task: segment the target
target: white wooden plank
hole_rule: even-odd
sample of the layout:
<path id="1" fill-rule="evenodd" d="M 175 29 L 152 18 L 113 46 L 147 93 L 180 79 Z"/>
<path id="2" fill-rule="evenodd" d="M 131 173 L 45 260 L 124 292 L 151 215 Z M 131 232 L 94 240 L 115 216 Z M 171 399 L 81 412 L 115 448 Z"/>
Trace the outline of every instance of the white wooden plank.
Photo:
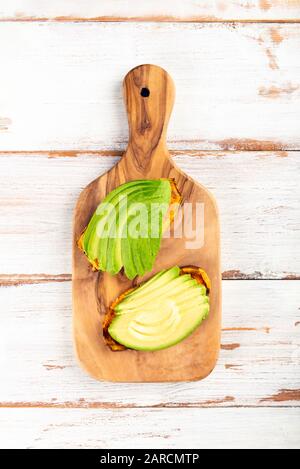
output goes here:
<path id="1" fill-rule="evenodd" d="M 67 282 L 0 288 L 1 313 L 0 318 L 0 373 L 1 377 L 0 396 L 0 407 L 65 407 L 94 408 L 132 406 L 199 407 L 272 406 L 300 406 L 300 348 L 299 281 L 225 281 L 223 285 L 223 323 L 222 348 L 218 364 L 214 372 L 203 382 L 156 384 L 117 384 L 94 381 L 79 369 L 73 353 L 71 314 L 71 283 Z"/>
<path id="2" fill-rule="evenodd" d="M 63 409 L 58 410 L 40 409 L 1 409 L 0 417 L 1 448 L 5 448 L 80 449 L 86 448 L 95 449 L 154 449 L 171 449 L 220 449 L 224 448 L 239 449 L 300 449 L 299 409 L 136 409 L 102 410 Z"/>
<path id="3" fill-rule="evenodd" d="M 300 29 L 298 24 L 238 24 L 154 23 L 105 23 L 5 22 L 0 24 L 0 58 L 1 62 L 0 87 L 3 91 L 0 103 L 0 150 L 99 149 L 123 149 L 127 138 L 127 126 L 121 91 L 121 80 L 131 68 L 141 63 L 154 63 L 165 67 L 175 79 L 177 91 L 176 104 L 170 124 L 169 135 L 170 146 L 174 148 L 271 150 L 300 148 L 299 120 L 300 116 Z"/>
<path id="4" fill-rule="evenodd" d="M 148 20 L 165 21 L 211 21 L 234 20 L 300 20 L 300 0 L 279 0 L 228 0 L 224 1 L 190 0 L 166 0 L 162 1 L 158 0 L 129 0 L 100 0 L 78 0 L 74 1 L 64 0 L 51 0 L 51 2 L 42 2 L 38 0 L 25 1 L 21 0 L 0 0 L 0 18 L 20 21 L 41 19 L 64 20 L 93 19 L 99 21 L 137 20 L 142 21 Z"/>
<path id="5" fill-rule="evenodd" d="M 300 261 L 296 248 L 299 238 L 300 210 L 299 197 L 300 157 L 299 152 L 279 153 L 250 152 L 246 153 L 185 153 L 175 157 L 176 163 L 186 172 L 213 192 L 219 204 L 222 236 L 222 269 L 224 278 L 294 278 L 300 275 Z M 76 200 L 82 188 L 118 161 L 117 157 L 106 157 L 86 154 L 75 157 L 65 157 L 49 158 L 47 154 L 29 155 L 1 154 L 0 159 L 0 173 L 2 177 L 0 188 L 1 207 L 0 216 L 0 274 L 47 274 L 52 275 L 71 274 L 71 249 L 72 215 Z"/>

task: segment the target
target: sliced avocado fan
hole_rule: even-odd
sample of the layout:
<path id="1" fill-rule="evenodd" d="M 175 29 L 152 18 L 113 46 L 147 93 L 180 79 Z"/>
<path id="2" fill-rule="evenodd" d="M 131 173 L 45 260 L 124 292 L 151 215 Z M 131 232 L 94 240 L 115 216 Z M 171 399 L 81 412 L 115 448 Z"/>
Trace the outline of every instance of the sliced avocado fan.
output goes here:
<path id="1" fill-rule="evenodd" d="M 78 245 L 84 252 L 95 269 L 107 272 L 115 276 L 123 267 L 126 276 L 131 280 L 138 275 L 142 276 L 147 272 L 151 271 L 160 248 L 166 217 L 171 203 L 180 202 L 180 196 L 177 190 L 175 183 L 172 179 L 160 179 L 156 180 L 138 180 L 125 183 L 109 193 L 97 208 L 86 229 L 79 240 Z"/>
<path id="2" fill-rule="evenodd" d="M 120 301 L 115 302 L 108 313 L 109 323 L 106 331 L 104 325 L 104 336 L 108 335 L 117 343 L 115 347 L 110 347 L 114 350 L 120 350 L 118 344 L 127 348 L 143 351 L 155 351 L 170 347 L 180 342 L 191 334 L 209 314 L 209 299 L 206 286 L 202 283 L 196 275 L 185 273 L 183 269 L 176 266 L 170 269 L 161 271 L 150 280 L 139 287 L 120 297 Z M 111 341 L 107 341 L 108 345 L 112 345 Z M 194 269 L 194 273 L 201 271 Z"/>

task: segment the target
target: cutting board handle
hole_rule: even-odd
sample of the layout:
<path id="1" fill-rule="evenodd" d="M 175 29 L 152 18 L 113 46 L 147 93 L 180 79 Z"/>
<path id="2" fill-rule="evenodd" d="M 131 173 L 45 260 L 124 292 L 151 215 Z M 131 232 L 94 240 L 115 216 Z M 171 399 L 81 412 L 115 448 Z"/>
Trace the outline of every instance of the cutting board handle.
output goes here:
<path id="1" fill-rule="evenodd" d="M 168 73 L 160 67 L 155 65 L 146 64 L 138 66 L 130 71 L 126 76 L 123 83 L 125 105 L 126 105 L 129 127 L 129 142 L 126 154 L 134 157 L 135 163 L 139 168 L 144 169 L 151 163 L 156 156 L 161 158 L 168 157 L 168 152 L 166 148 L 166 137 L 167 127 L 173 106 L 175 93 L 175 87 L 172 79 Z"/>

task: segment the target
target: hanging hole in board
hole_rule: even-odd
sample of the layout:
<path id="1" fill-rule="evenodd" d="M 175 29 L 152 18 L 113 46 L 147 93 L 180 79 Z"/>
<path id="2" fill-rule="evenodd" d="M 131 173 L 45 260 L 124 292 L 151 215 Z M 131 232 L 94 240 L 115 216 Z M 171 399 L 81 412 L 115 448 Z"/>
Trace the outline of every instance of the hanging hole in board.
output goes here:
<path id="1" fill-rule="evenodd" d="M 147 88 L 142 88 L 140 93 L 142 97 L 149 97 L 150 93 L 150 90 Z"/>

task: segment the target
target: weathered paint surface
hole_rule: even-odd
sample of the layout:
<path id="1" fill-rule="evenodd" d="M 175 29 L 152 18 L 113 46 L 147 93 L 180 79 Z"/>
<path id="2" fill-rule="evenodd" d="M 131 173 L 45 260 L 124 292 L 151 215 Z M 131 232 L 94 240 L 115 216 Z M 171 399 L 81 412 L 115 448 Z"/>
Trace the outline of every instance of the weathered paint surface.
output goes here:
<path id="1" fill-rule="evenodd" d="M 300 119 L 300 31 L 298 24 L 275 24 L 139 23 L 110 23 L 0 22 L 0 56 L 8 60 L 8 66 L 1 69 L 0 86 L 12 98 L 1 101 L 0 118 L 0 150 L 16 151 L 33 150 L 71 151 L 82 150 L 119 151 L 125 148 L 128 137 L 127 122 L 123 103 L 121 80 L 129 70 L 140 63 L 156 63 L 167 69 L 176 82 L 176 102 L 169 126 L 168 139 L 170 148 L 177 150 L 258 150 L 275 151 L 300 149 L 299 123 Z"/>
<path id="2" fill-rule="evenodd" d="M 20 0 L 11 0 L 1 5 L 0 19 L 18 21 L 45 21 L 49 20 L 62 22 L 81 21 L 168 21 L 176 22 L 185 21 L 201 22 L 237 21 L 295 21 L 300 19 L 300 0 L 219 0 L 215 1 L 199 0 L 184 0 L 184 6 L 181 0 L 148 0 L 144 1 L 134 0 L 127 1 L 123 0 L 103 0 L 99 1 L 95 0 L 77 0 L 73 2 L 66 0 L 54 0 L 50 2 L 42 3 L 38 0 L 27 2 Z"/>

